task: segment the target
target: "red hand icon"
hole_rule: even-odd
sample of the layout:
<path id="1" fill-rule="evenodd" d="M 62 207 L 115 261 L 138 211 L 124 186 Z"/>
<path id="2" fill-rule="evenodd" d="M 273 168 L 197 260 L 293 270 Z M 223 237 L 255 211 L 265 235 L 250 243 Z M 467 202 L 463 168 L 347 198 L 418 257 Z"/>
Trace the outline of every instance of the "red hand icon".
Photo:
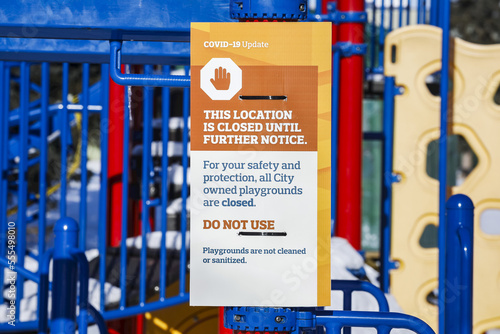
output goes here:
<path id="1" fill-rule="evenodd" d="M 228 90 L 230 85 L 230 74 L 225 68 L 221 67 L 215 69 L 215 73 L 214 78 L 210 80 L 214 87 L 218 90 Z"/>

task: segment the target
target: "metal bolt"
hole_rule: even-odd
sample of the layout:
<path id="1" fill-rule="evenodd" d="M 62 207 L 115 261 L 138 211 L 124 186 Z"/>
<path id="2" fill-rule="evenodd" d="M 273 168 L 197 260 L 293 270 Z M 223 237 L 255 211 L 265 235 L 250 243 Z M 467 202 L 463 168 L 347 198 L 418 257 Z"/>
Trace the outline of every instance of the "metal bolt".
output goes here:
<path id="1" fill-rule="evenodd" d="M 239 9 L 243 9 L 243 3 L 240 3 L 239 5 Z"/>
<path id="2" fill-rule="evenodd" d="M 239 315 L 234 315 L 234 321 L 239 322 L 241 321 L 241 316 Z"/>
<path id="3" fill-rule="evenodd" d="M 345 15 L 341 15 L 341 19 L 345 19 L 347 17 Z"/>
<path id="4" fill-rule="evenodd" d="M 305 5 L 304 4 L 300 4 L 299 9 L 302 13 L 303 12 L 305 11 Z"/>
<path id="5" fill-rule="evenodd" d="M 276 316 L 278 317 L 275 317 L 275 320 L 277 323 L 281 323 L 285 322 L 285 317 L 280 316 Z"/>

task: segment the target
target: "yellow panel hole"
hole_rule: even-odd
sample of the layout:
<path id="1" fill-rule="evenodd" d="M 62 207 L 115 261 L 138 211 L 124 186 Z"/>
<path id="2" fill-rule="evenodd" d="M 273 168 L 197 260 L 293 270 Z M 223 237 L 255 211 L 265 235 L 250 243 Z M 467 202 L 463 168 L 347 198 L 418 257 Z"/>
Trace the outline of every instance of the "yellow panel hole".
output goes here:
<path id="1" fill-rule="evenodd" d="M 479 224 L 482 231 L 483 232 L 488 235 L 499 236 L 500 234 L 500 209 L 485 209 L 480 215 L 480 220 Z"/>
<path id="2" fill-rule="evenodd" d="M 433 289 L 435 290 L 432 290 L 427 294 L 426 299 L 427 303 L 428 303 L 431 305 L 438 305 L 438 289 Z"/>
<path id="3" fill-rule="evenodd" d="M 425 80 L 426 86 L 431 95 L 440 97 L 440 79 L 441 75 L 439 70 L 428 75 Z"/>
<path id="4" fill-rule="evenodd" d="M 431 248 L 437 248 L 438 246 L 438 228 L 436 225 L 429 223 L 423 230 L 422 234 L 419 239 L 419 244 L 421 247 L 426 249 Z"/>
<path id="5" fill-rule="evenodd" d="M 478 164 L 478 157 L 464 137 L 461 135 L 450 135 L 448 138 L 448 148 L 447 157 L 448 161 L 447 182 L 448 186 L 458 186 L 464 183 L 467 177 L 474 169 Z M 439 138 L 430 142 L 427 148 L 426 171 L 427 175 L 432 178 L 438 180 L 439 150 Z"/>
<path id="6" fill-rule="evenodd" d="M 500 83 L 493 97 L 493 100 L 495 104 L 500 106 Z"/>

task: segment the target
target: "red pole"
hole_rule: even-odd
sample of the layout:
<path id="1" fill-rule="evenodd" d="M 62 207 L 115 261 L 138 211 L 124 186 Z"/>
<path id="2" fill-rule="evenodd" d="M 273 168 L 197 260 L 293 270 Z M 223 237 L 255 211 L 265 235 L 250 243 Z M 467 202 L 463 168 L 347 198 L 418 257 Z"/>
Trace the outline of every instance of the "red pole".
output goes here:
<path id="1" fill-rule="evenodd" d="M 109 201 L 108 206 L 109 210 L 108 233 L 108 246 L 114 247 L 119 246 L 121 239 L 122 203 L 122 192 L 123 188 L 122 182 L 123 164 L 123 138 L 124 130 L 123 126 L 124 122 L 124 87 L 117 84 L 110 78 L 109 89 L 109 140 L 108 167 Z"/>
<path id="2" fill-rule="evenodd" d="M 362 155 L 362 112 L 363 90 L 363 55 L 352 55 L 348 57 L 342 57 L 340 61 L 340 94 L 338 165 L 337 228 L 337 235 L 347 239 L 355 249 L 361 249 L 361 177 Z M 360 23 L 341 23 L 338 29 L 338 41 L 356 44 L 362 44 L 364 39 L 364 25 Z M 341 12 L 364 12 L 364 0 L 338 0 L 337 9 Z"/>
<path id="3" fill-rule="evenodd" d="M 124 126 L 124 110 L 125 90 L 124 86 L 118 85 L 110 77 L 109 90 L 109 132 L 108 169 L 109 201 L 108 206 L 109 210 L 108 221 L 108 246 L 117 248 L 120 244 L 122 236 L 121 226 L 122 220 L 122 198 L 123 186 L 122 182 L 124 151 L 123 150 Z M 117 320 L 108 322 L 109 329 L 123 334 L 130 333 L 142 334 L 144 325 L 143 320 L 143 315 L 136 316 L 138 317 Z M 122 72 L 126 69 L 122 64 Z M 127 231 L 125 231 L 125 237 L 127 237 Z"/>
<path id="4" fill-rule="evenodd" d="M 218 334 L 232 334 L 233 332 L 232 330 L 224 327 L 224 307 L 219 307 L 219 327 Z"/>

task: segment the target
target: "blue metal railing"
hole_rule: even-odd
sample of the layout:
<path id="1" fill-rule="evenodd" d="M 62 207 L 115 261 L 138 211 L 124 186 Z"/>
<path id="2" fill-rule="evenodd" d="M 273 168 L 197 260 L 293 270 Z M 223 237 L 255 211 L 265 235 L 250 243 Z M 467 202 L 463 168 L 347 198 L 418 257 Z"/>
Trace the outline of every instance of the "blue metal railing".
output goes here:
<path id="1" fill-rule="evenodd" d="M 445 223 L 446 239 L 446 250 L 444 268 L 445 275 L 444 280 L 446 285 L 441 299 L 444 301 L 445 305 L 443 318 L 445 334 L 459 333 L 460 334 L 467 334 L 472 333 L 473 277 L 473 251 L 474 229 L 474 206 L 469 197 L 461 194 L 457 194 L 450 197 L 447 202 L 446 207 L 446 219 Z"/>
<path id="2" fill-rule="evenodd" d="M 224 327 L 239 331 L 274 332 L 310 333 L 322 328 L 326 329 L 326 334 L 331 334 L 350 333 L 350 327 L 362 327 L 375 328 L 378 334 L 388 334 L 393 329 L 399 328 L 411 330 L 418 334 L 434 334 L 434 332 L 426 323 L 419 319 L 409 315 L 397 313 L 381 312 L 347 311 L 332 311 L 327 315 L 323 315 L 314 310 L 306 309 L 302 309 L 254 307 L 226 307 L 224 310 Z"/>
<path id="3" fill-rule="evenodd" d="M 88 323 L 95 319 L 101 333 L 107 333 L 107 329 L 102 317 L 88 302 L 89 271 L 87 259 L 84 252 L 77 247 L 78 243 L 79 227 L 75 220 L 65 217 L 57 221 L 54 229 L 56 242 L 54 248 L 49 250 L 43 255 L 40 269 L 39 302 L 38 310 L 39 314 L 38 333 L 43 334 L 48 333 L 48 328 L 55 333 L 72 333 L 76 330 L 77 279 L 80 283 L 79 296 L 79 305 L 78 325 L 79 333 L 87 334 Z M 48 318 L 49 264 L 53 258 L 53 272 L 52 315 L 50 326 Z M 89 309 L 93 319 L 88 317 Z M 79 270 L 79 279 L 76 278 Z"/>
<path id="4" fill-rule="evenodd" d="M 118 284 L 121 290 L 118 309 L 108 309 L 105 291 L 109 274 L 106 264 L 107 238 L 106 223 L 88 226 L 89 212 L 87 167 L 90 130 L 89 119 L 91 111 L 100 115 L 100 143 L 101 163 L 98 216 L 100 222 L 106 222 L 108 209 L 106 201 L 108 194 L 108 143 L 110 132 L 108 117 L 109 93 L 109 80 L 107 75 L 101 75 L 98 92 L 90 86 L 90 64 L 79 65 L 82 71 L 82 88 L 77 105 L 67 99 L 71 89 L 69 81 L 75 68 L 68 63 L 61 64 L 61 86 L 62 98 L 60 103 L 49 104 L 49 86 L 58 83 L 50 82 L 50 64 L 41 63 L 40 103 L 30 103 L 28 88 L 34 86 L 29 80 L 29 69 L 35 65 L 28 63 L 9 63 L 0 61 L 0 79 L 1 114 L 2 118 L 0 136 L 0 188 L 2 200 L 0 206 L 0 228 L 7 230 L 7 210 L 12 211 L 12 203 L 7 206 L 7 198 L 12 198 L 17 215 L 9 218 L 15 219 L 18 230 L 17 254 L 29 254 L 40 261 L 51 239 L 45 232 L 50 223 L 47 214 L 54 215 L 54 209 L 48 210 L 49 195 L 45 196 L 57 181 L 60 200 L 57 212 L 61 217 L 70 213 L 80 220 L 79 247 L 82 251 L 88 249 L 88 237 L 95 234 L 84 232 L 97 227 L 98 249 L 101 256 L 98 261 L 100 290 L 100 311 L 106 320 L 125 317 L 174 305 L 188 301 L 190 295 L 186 292 L 187 244 L 186 237 L 188 212 L 186 207 L 188 198 L 187 172 L 189 165 L 188 153 L 189 143 L 189 89 L 184 87 L 181 110 L 177 109 L 178 114 L 183 113 L 182 160 L 183 174 L 179 233 L 183 236 L 178 260 L 181 265 L 178 275 L 180 282 L 180 292 L 173 297 L 166 297 L 166 286 L 172 283 L 172 274 L 168 275 L 167 249 L 160 246 L 160 299 L 155 302 L 148 302 L 151 292 L 146 279 L 146 266 L 141 264 L 138 299 L 140 304 L 133 305 L 129 299 L 127 272 L 128 253 L 126 238 L 121 240 L 120 268 L 121 276 Z M 145 130 L 142 158 L 144 169 L 139 181 L 143 184 L 142 207 L 144 225 L 141 233 L 143 244 L 140 254 L 141 263 L 147 263 L 147 236 L 152 230 L 149 225 L 149 211 L 156 206 L 161 206 L 161 244 L 166 245 L 167 224 L 167 209 L 169 202 L 168 182 L 173 182 L 169 175 L 169 136 L 171 116 L 171 88 L 163 88 L 161 114 L 161 121 L 163 125 L 161 140 L 163 153 L 161 160 L 161 172 L 154 170 L 151 144 L 159 138 L 152 138 L 153 128 L 154 88 L 145 88 L 143 103 Z M 123 121 L 125 140 L 124 144 L 125 158 L 123 162 L 122 235 L 126 236 L 131 217 L 129 213 L 129 152 L 131 117 L 130 104 L 126 102 Z M 17 265 L 18 278 L 17 283 L 16 330 L 33 330 L 39 327 L 38 320 L 20 322 L 19 304 L 22 299 L 22 281 L 28 279 L 38 283 L 42 272 L 33 273 L 23 265 L 24 256 L 20 256 Z M 80 153 L 80 178 L 81 186 L 78 191 L 80 200 L 76 212 L 73 207 L 74 187 L 69 185 L 68 179 L 73 173 L 71 160 Z M 38 223 L 39 233 L 37 243 L 28 247 L 26 240 L 26 227 L 29 222 Z M 153 173 L 161 173 L 162 185 L 160 199 L 150 199 L 150 186 L 154 179 Z M 10 108 L 9 91 L 17 89 L 11 84 L 16 81 L 20 83 L 21 106 L 16 109 Z M 27 188 L 27 172 L 33 173 L 35 166 L 39 166 L 38 194 Z M 58 133 L 61 155 L 55 162 L 53 153 L 49 153 L 49 138 Z M 72 137 L 73 114 L 80 114 L 81 126 L 78 133 L 81 138 L 77 146 Z M 20 141 L 18 149 L 22 154 L 9 155 L 8 142 L 15 139 Z M 7 267 L 5 242 L 1 242 L 0 266 Z M 12 184 L 12 168 L 18 165 L 25 173 L 15 174 L 16 180 Z M 12 80 L 12 67 L 21 67 L 20 78 Z M 27 156 L 28 149 L 36 149 L 35 159 Z M 168 77 L 173 69 L 164 65 L 163 72 Z M 108 73 L 109 65 L 102 64 L 100 73 Z M 153 72 L 153 66 L 145 66 L 146 75 Z M 5 324 L 0 324 L 0 331 L 11 329 Z M 27 212 L 35 209 L 37 214 L 27 217 Z M 89 306 L 89 315 L 99 313 Z M 96 93 L 100 95 L 98 106 L 94 100 Z M 128 87 L 124 87 L 125 97 L 128 98 Z M 53 166 L 57 174 L 57 180 L 54 179 Z M 5 272 L 0 269 L 0 277 Z M 33 135 L 38 136 L 35 143 Z M 184 69 L 189 74 L 189 68 Z"/>
<path id="5" fill-rule="evenodd" d="M 158 86 L 181 87 L 189 87 L 190 83 L 190 77 L 187 75 L 183 76 L 161 75 L 155 75 L 151 73 L 146 73 L 142 75 L 132 74 L 123 74 L 121 71 L 121 55 L 122 41 L 110 41 L 110 74 L 115 83 L 122 85 L 139 86 Z"/>
<path id="6" fill-rule="evenodd" d="M 383 67 L 385 38 L 393 29 L 415 24 L 438 24 L 431 17 L 430 12 L 432 7 L 427 5 L 431 2 L 436 3 L 439 1 L 433 1 L 427 2 L 426 0 L 404 1 L 403 0 L 397 1 L 398 5 L 394 5 L 395 0 L 390 0 L 388 7 L 385 0 L 380 2 L 374 0 L 367 3 L 368 22 L 366 30 L 370 37 L 369 46 L 369 52 L 365 60 L 367 77 L 370 81 L 373 74 L 383 74 Z"/>
<path id="7" fill-rule="evenodd" d="M 439 258 L 438 285 L 438 296 L 444 296 L 445 290 L 445 253 L 447 250 L 446 246 L 445 223 L 445 208 L 448 195 L 447 172 L 448 167 L 447 156 L 448 148 L 449 106 L 452 102 L 450 96 L 450 68 L 449 64 L 450 60 L 450 1 L 443 1 L 439 16 L 442 30 L 442 45 L 440 95 L 441 99 L 440 104 L 440 127 L 439 150 L 439 168 L 438 172 L 439 184 L 439 215 L 438 236 Z M 444 334 L 445 328 L 445 312 L 439 312 L 439 332 Z M 438 298 L 438 305 L 440 311 L 445 310 L 444 298 Z"/>
<path id="8" fill-rule="evenodd" d="M 352 310 L 352 300 L 353 292 L 360 291 L 368 293 L 372 295 L 377 301 L 379 308 L 379 312 L 389 312 L 389 306 L 386 298 L 383 291 L 374 285 L 370 283 L 365 281 L 345 280 L 331 280 L 331 291 L 343 291 L 343 309 L 348 311 Z"/>
<path id="9" fill-rule="evenodd" d="M 434 332 L 426 323 L 419 319 L 405 314 L 380 312 L 343 311 L 335 311 L 327 317 L 322 316 L 316 317 L 317 325 L 326 327 L 326 334 L 339 334 L 348 327 L 359 327 L 376 328 L 378 334 L 385 334 L 390 333 L 391 329 L 398 328 L 411 330 L 419 334 L 434 334 Z"/>

